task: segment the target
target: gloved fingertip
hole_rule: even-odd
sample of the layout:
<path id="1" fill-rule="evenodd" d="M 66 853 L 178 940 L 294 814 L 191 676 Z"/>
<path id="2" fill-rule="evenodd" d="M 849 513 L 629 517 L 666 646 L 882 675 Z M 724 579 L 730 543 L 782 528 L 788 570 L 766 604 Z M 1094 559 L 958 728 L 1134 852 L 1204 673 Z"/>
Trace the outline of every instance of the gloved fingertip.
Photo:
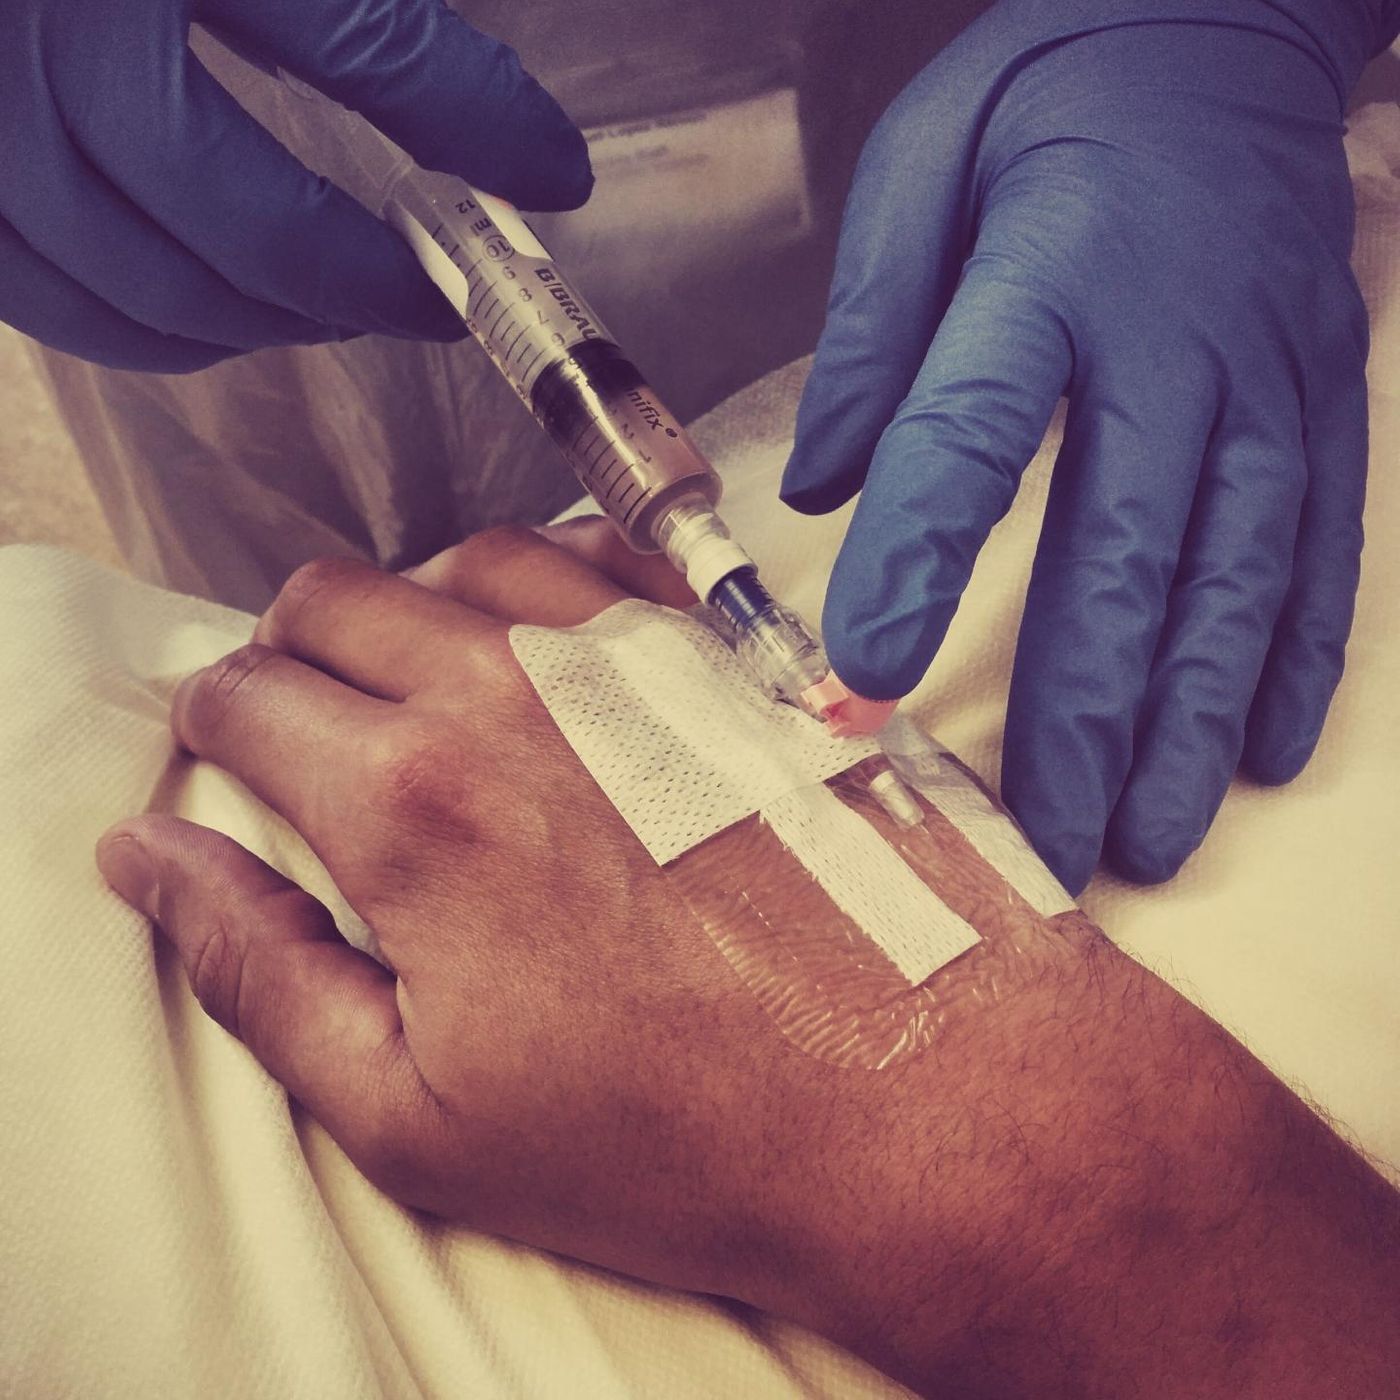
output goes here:
<path id="1" fill-rule="evenodd" d="M 391 332 L 400 338 L 433 342 L 454 343 L 467 337 L 466 326 L 448 301 L 423 273 L 420 280 L 415 278 L 415 296 L 404 299 L 402 326 Z M 351 332 L 346 339 L 363 332 Z"/>
<path id="2" fill-rule="evenodd" d="M 803 705 L 823 718 L 830 733 L 836 737 L 866 736 L 876 733 L 889 721 L 898 703 L 897 699 L 874 701 L 855 692 L 845 684 L 835 671 L 831 671 L 822 681 L 808 688 L 801 696 Z"/>
<path id="3" fill-rule="evenodd" d="M 1263 785 L 1278 786 L 1291 781 L 1299 775 L 1310 760 L 1321 737 L 1333 689 L 1333 684 L 1310 687 L 1277 685 L 1259 690 L 1249 716 L 1239 766 L 1248 778 Z"/>
<path id="4" fill-rule="evenodd" d="M 519 93 L 504 115 L 502 137 L 487 146 L 474 139 L 464 153 L 464 175 L 483 189 L 527 211 L 561 211 L 579 208 L 592 194 L 594 178 L 589 147 L 584 134 L 547 90 L 521 71 Z"/>
<path id="5" fill-rule="evenodd" d="M 1070 895 L 1077 898 L 1089 883 L 1099 863 L 1101 848 L 1101 839 L 1064 830 L 1062 818 L 1054 822 L 1060 829 L 1053 835 L 1046 835 L 1044 822 L 1038 822 L 1008 790 L 1004 773 L 1002 798 L 1041 860 Z"/>
<path id="6" fill-rule="evenodd" d="M 930 658 L 905 656 L 902 648 L 880 645 L 888 637 L 876 618 L 863 616 L 860 628 L 852 626 L 843 599 L 829 592 L 823 618 L 823 628 L 829 663 L 845 688 L 869 704 L 881 704 L 899 701 L 911 692 L 922 679 Z"/>
<path id="7" fill-rule="evenodd" d="M 858 701 L 864 711 L 871 711 L 875 707 L 892 707 L 914 688 L 897 676 L 892 679 L 877 668 L 870 668 L 862 665 L 843 649 L 839 666 L 833 661 L 833 669 L 842 679 L 843 684 Z"/>
<path id="8" fill-rule="evenodd" d="M 367 278 L 346 282 L 348 297 L 329 310 L 335 319 L 326 326 L 326 341 L 345 341 L 366 334 L 384 334 L 400 339 L 434 342 L 455 342 L 467 336 L 466 326 L 450 301 L 430 278 L 406 245 L 390 232 L 391 242 L 383 248 L 390 256 L 372 265 L 373 283 Z"/>
<path id="9" fill-rule="evenodd" d="M 824 515 L 839 507 L 844 501 L 822 485 L 805 482 L 800 479 L 790 479 L 786 474 L 779 486 L 779 499 L 785 505 L 799 513 L 810 516 Z"/>
<path id="10" fill-rule="evenodd" d="M 834 469 L 829 459 L 805 442 L 800 432 L 784 468 L 779 487 L 779 499 L 786 505 L 802 514 L 811 515 L 827 514 L 845 504 L 855 493 L 861 483 Z"/>
<path id="11" fill-rule="evenodd" d="M 588 144 L 583 133 L 560 112 L 564 124 L 547 144 L 550 160 L 542 161 L 532 176 L 539 189 L 532 189 L 524 200 L 517 201 L 523 208 L 545 211 L 565 211 L 579 208 L 591 197 L 595 181 Z"/>
<path id="12" fill-rule="evenodd" d="M 816 360 L 802 390 L 790 453 L 781 477 L 779 494 L 784 503 L 806 515 L 824 514 L 842 506 L 861 490 L 869 471 L 873 449 L 889 418 L 879 409 L 883 399 L 879 387 L 830 348 L 831 330 L 829 324 L 816 350 Z"/>
<path id="13" fill-rule="evenodd" d="M 1156 885 L 1174 878 L 1201 843 L 1205 833 L 1187 833 L 1165 827 L 1149 831 L 1137 831 L 1125 836 L 1109 835 L 1105 842 L 1103 857 L 1105 865 L 1115 874 L 1135 884 Z"/>
<path id="14" fill-rule="evenodd" d="M 1097 867 L 1097 857 L 1076 852 L 1071 854 L 1052 853 L 1047 855 L 1041 851 L 1042 858 L 1053 875 L 1073 898 L 1078 899 L 1090 882 Z"/>
<path id="15" fill-rule="evenodd" d="M 1281 743 L 1247 742 L 1241 760 L 1241 769 L 1249 779 L 1264 786 L 1281 786 L 1294 780 L 1307 765 L 1315 749 L 1318 735 L 1313 734 L 1300 737 L 1290 736 L 1288 741 Z"/>

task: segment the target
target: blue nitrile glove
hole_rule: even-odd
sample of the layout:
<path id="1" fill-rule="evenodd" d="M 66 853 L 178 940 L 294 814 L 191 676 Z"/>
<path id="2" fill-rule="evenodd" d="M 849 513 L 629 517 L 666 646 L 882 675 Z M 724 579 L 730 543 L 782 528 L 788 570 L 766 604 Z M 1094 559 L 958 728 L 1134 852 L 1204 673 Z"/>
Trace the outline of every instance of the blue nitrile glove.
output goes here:
<path id="1" fill-rule="evenodd" d="M 967 30 L 900 95 L 867 143 L 847 208 L 827 323 L 802 402 L 782 499 L 805 513 L 827 512 L 864 488 L 831 580 L 823 623 L 833 669 L 856 693 L 883 700 L 911 690 L 940 645 L 983 542 L 1010 502 L 1061 394 L 1070 407 L 1018 644 L 1005 736 L 1002 794 L 1049 866 L 1076 893 L 1101 859 L 1137 881 L 1169 878 L 1202 840 L 1237 766 L 1268 784 L 1290 780 L 1310 757 L 1341 670 L 1357 584 L 1366 455 L 1366 313 L 1348 264 L 1355 208 L 1342 144 L 1344 100 L 1366 59 L 1400 28 L 1400 0 L 1002 0 Z"/>
<path id="2" fill-rule="evenodd" d="M 172 372 L 192 370 L 262 346 L 314 343 L 372 331 L 413 338 L 456 339 L 464 330 L 398 235 L 331 184 L 306 170 L 213 80 L 186 44 L 191 20 L 207 25 L 270 68 L 280 66 L 373 122 L 424 166 L 456 174 L 528 208 L 571 208 L 586 199 L 592 180 L 583 137 L 548 94 L 523 72 L 514 51 L 470 27 L 438 0 L 5 0 L 0 10 L 0 319 L 51 346 L 110 366 Z"/>

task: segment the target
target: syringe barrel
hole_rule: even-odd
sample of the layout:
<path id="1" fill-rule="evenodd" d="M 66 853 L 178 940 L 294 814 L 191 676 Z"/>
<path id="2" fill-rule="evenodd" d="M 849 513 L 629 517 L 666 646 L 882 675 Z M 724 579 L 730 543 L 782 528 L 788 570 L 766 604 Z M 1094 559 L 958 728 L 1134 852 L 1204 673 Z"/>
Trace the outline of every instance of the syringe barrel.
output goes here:
<path id="1" fill-rule="evenodd" d="M 579 480 L 638 552 L 656 552 L 654 525 L 679 497 L 699 495 L 712 504 L 718 501 L 722 483 L 707 461 L 514 209 L 454 178 L 410 168 L 396 181 L 385 205 L 386 218 L 411 242 L 422 264 L 568 462 Z"/>
<path id="2" fill-rule="evenodd" d="M 634 366 L 612 341 L 594 341 L 579 345 L 535 382 L 529 403 L 532 413 L 559 447 L 578 478 L 638 552 L 656 552 L 660 547 L 654 527 L 679 499 L 701 495 L 712 507 L 720 498 L 721 479 Z"/>

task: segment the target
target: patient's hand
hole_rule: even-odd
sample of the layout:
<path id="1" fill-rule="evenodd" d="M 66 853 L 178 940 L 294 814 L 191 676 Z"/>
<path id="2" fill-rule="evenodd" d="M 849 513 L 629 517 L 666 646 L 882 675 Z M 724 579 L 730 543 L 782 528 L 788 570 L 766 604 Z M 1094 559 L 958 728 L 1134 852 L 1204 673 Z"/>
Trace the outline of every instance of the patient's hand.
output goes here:
<path id="1" fill-rule="evenodd" d="M 929 1053 L 880 1072 L 841 1070 L 801 1053 L 777 1030 L 575 759 L 517 666 L 506 639 L 511 621 L 574 625 L 625 596 L 621 581 L 662 601 L 686 601 L 675 581 L 582 525 L 554 543 L 524 531 L 489 532 L 423 568 L 415 582 L 341 560 L 302 569 L 259 625 L 256 642 L 187 681 L 175 700 L 173 727 L 184 746 L 234 773 L 300 830 L 377 937 L 392 972 L 342 942 L 326 909 L 226 837 L 169 817 L 135 817 L 107 833 L 98 854 L 106 878 L 176 944 L 200 1001 L 325 1125 L 364 1172 L 399 1200 L 484 1229 L 673 1285 L 727 1294 L 811 1324 L 911 1382 L 963 1394 L 1164 1394 L 1127 1383 L 1166 1367 L 1191 1394 L 1245 1394 L 1286 1374 L 1323 1389 L 1340 1377 L 1359 1395 L 1387 1363 L 1374 1338 L 1386 1295 L 1377 1231 L 1393 1227 L 1394 1200 L 1286 1091 L 1195 1010 L 1075 921 L 1042 937 L 995 1005 L 948 1028 Z M 764 857 L 750 826 L 724 833 L 731 869 Z M 1241 1281 L 1256 1266 L 1272 1291 L 1256 1297 Z"/>
<path id="2" fill-rule="evenodd" d="M 101 847 L 103 871 L 176 942 L 200 1000 L 322 1121 L 366 1174 L 402 1201 L 472 1225 L 688 1288 L 752 1293 L 771 1252 L 806 1250 L 805 1221 L 789 1218 L 787 1173 L 851 1089 L 786 1044 L 562 739 L 509 650 L 510 622 L 575 625 L 628 595 L 614 579 L 532 531 L 490 531 L 418 571 L 419 583 L 339 559 L 301 569 L 259 624 L 255 642 L 186 681 L 176 696 L 172 724 L 182 745 L 233 773 L 304 835 L 346 898 L 373 930 L 392 973 L 342 942 L 325 908 L 225 837 L 172 818 L 145 816 L 123 824 Z M 608 565 L 654 596 L 688 601 L 680 579 L 622 551 Z M 738 877 L 761 848 L 738 830 L 720 836 Z M 566 534 L 580 555 L 608 546 L 586 526 Z"/>

